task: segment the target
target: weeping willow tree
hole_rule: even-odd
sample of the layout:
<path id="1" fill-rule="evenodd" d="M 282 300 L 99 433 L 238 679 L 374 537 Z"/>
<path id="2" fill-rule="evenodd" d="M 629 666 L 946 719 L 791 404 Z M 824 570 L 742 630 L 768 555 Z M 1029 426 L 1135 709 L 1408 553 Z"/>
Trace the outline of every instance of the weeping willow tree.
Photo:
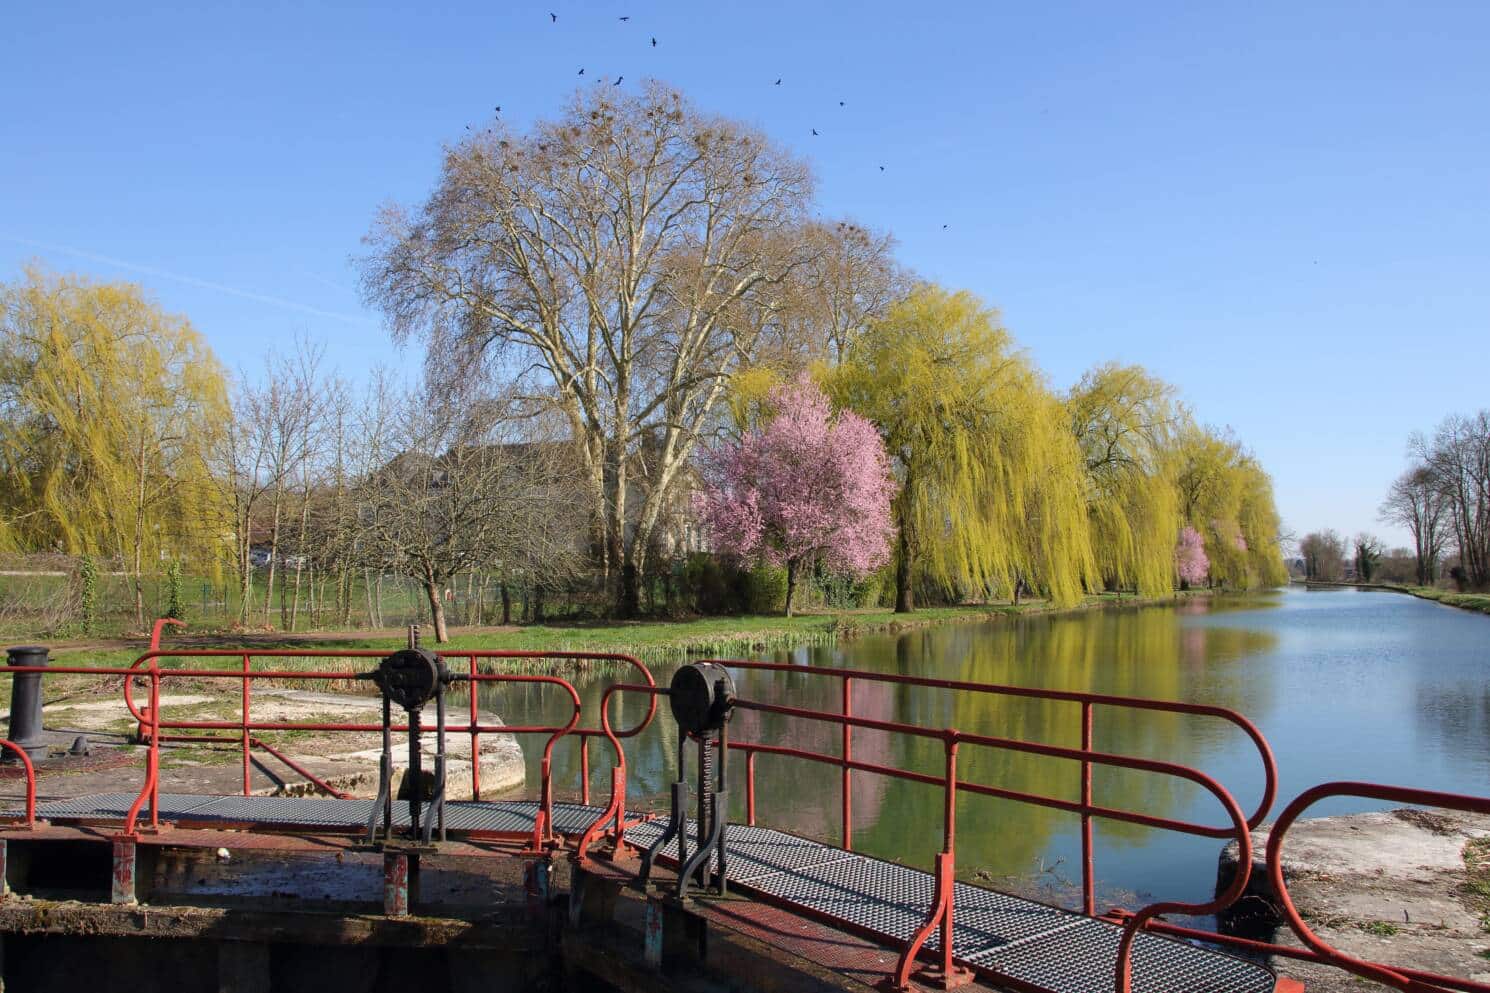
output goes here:
<path id="1" fill-rule="evenodd" d="M 1065 401 L 1071 428 L 1081 452 L 1086 480 L 1086 497 L 1093 552 L 1100 579 L 1110 588 L 1131 589 L 1144 596 L 1162 596 L 1173 590 L 1174 554 L 1180 523 L 1174 476 L 1173 443 L 1180 416 L 1170 386 L 1139 367 L 1105 364 L 1087 373 Z"/>
<path id="2" fill-rule="evenodd" d="M 28 549 L 103 556 L 116 560 L 133 580 L 136 620 L 144 624 L 143 578 L 147 565 L 173 557 L 216 566 L 221 516 L 206 457 L 228 417 L 224 376 L 202 337 L 183 318 L 165 313 L 133 284 L 95 284 L 84 279 L 29 270 L 19 284 L 0 288 L 0 497 L 15 542 Z"/>
<path id="3" fill-rule="evenodd" d="M 1281 521 L 1275 507 L 1271 479 L 1255 458 L 1230 434 L 1188 423 L 1178 436 L 1176 448 L 1176 482 L 1182 521 L 1196 529 L 1203 537 L 1213 584 L 1240 589 L 1277 585 L 1287 579 L 1280 548 Z"/>
<path id="4" fill-rule="evenodd" d="M 1016 351 L 996 312 L 970 294 L 922 284 L 847 345 L 842 363 L 827 376 L 837 402 L 868 417 L 880 430 L 902 486 L 893 506 L 899 535 L 896 562 L 896 611 L 913 610 L 915 582 L 921 574 L 946 588 L 984 594 L 1017 590 L 1022 583 L 1065 606 L 1077 602 L 1095 569 L 1089 545 L 1080 456 L 1063 411 L 1027 358 Z"/>

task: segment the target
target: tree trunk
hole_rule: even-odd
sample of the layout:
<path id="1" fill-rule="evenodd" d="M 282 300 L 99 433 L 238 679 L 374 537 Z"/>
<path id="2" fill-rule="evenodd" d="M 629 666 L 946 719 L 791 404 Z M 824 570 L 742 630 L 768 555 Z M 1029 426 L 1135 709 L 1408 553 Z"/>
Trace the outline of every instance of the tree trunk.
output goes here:
<path id="1" fill-rule="evenodd" d="M 272 520 L 271 537 L 263 617 L 265 625 L 269 623 L 278 555 L 279 545 L 281 510 L 281 495 L 277 486 L 272 507 Z"/>
<path id="2" fill-rule="evenodd" d="M 617 608 L 618 617 L 622 619 L 633 619 L 640 614 L 639 590 L 637 580 L 637 566 L 633 561 L 625 560 L 620 571 L 620 587 Z"/>
<path id="3" fill-rule="evenodd" d="M 502 608 L 502 623 L 504 626 L 511 625 L 512 621 L 512 601 L 510 588 L 506 582 L 500 583 L 500 593 Z"/>
<path id="4" fill-rule="evenodd" d="M 910 541 L 903 523 L 899 532 L 899 546 L 896 567 L 896 592 L 895 613 L 911 613 L 914 609 L 912 582 L 912 553 Z"/>
<path id="5" fill-rule="evenodd" d="M 427 579 L 423 584 L 430 608 L 435 632 L 435 639 L 437 643 L 445 643 L 448 639 L 445 615 L 439 583 Z"/>
<path id="6" fill-rule="evenodd" d="M 785 617 L 791 618 L 796 581 L 797 560 L 793 559 L 787 561 L 787 576 L 785 606 Z"/>

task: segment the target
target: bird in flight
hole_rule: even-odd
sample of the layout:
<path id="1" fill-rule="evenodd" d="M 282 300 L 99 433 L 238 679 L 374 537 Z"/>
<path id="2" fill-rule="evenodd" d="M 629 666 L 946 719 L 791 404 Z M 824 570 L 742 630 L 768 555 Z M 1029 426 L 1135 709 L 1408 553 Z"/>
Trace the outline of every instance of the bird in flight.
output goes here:
<path id="1" fill-rule="evenodd" d="M 878 167 L 881 172 L 885 171 L 886 166 L 882 165 L 878 165 L 880 166 Z"/>
<path id="2" fill-rule="evenodd" d="M 814 128 L 811 133 L 815 136 L 819 136 L 819 132 Z"/>
<path id="3" fill-rule="evenodd" d="M 651 37 L 651 47 L 657 47 L 657 40 L 655 37 Z"/>
<path id="4" fill-rule="evenodd" d="M 838 103 L 840 107 L 842 107 L 846 106 L 846 105 L 845 101 L 840 100 Z"/>
<path id="5" fill-rule="evenodd" d="M 612 85 L 615 86 L 619 86 L 624 78 L 624 76 L 618 76 Z"/>
<path id="6" fill-rule="evenodd" d="M 779 78 L 775 81 L 774 85 L 778 86 L 782 84 L 782 80 L 783 79 Z"/>
<path id="7" fill-rule="evenodd" d="M 949 225 L 948 224 L 944 224 L 943 223 L 942 228 L 944 230 L 948 229 Z"/>
<path id="8" fill-rule="evenodd" d="M 502 106 L 498 105 L 494 108 L 495 113 L 500 113 L 501 111 L 501 107 Z"/>
<path id="9" fill-rule="evenodd" d="M 550 11 L 551 23 L 556 23 L 557 19 L 557 14 Z"/>
<path id="10" fill-rule="evenodd" d="M 582 67 L 578 70 L 578 75 L 584 75 L 585 71 L 586 70 Z"/>
<path id="11" fill-rule="evenodd" d="M 630 16 L 621 16 L 617 19 L 623 22 L 627 22 L 630 20 Z"/>

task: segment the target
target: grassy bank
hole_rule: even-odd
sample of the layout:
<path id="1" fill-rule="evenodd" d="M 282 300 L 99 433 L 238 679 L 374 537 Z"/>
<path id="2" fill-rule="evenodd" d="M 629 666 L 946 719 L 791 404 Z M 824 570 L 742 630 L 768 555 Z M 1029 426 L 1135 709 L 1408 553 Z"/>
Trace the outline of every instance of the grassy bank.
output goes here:
<path id="1" fill-rule="evenodd" d="M 649 663 L 670 663 L 700 656 L 743 656 L 804 645 L 826 645 L 868 634 L 889 633 L 949 623 L 971 623 L 1073 611 L 1165 603 L 1208 594 L 1196 590 L 1166 598 L 1142 599 L 1129 595 L 1104 594 L 1086 597 L 1078 607 L 1055 609 L 1047 601 L 1027 600 L 1017 604 L 990 604 L 923 608 L 907 615 L 879 609 L 803 613 L 790 618 L 775 616 L 736 616 L 667 621 L 553 623 L 455 633 L 440 650 L 454 653 L 468 649 L 556 652 L 571 651 L 629 653 Z M 214 635 L 166 642 L 194 648 L 230 648 L 250 645 L 256 649 L 389 649 L 400 641 L 397 631 L 290 635 L 256 634 L 250 636 Z M 64 645 L 54 647 L 53 665 L 126 666 L 138 656 L 144 644 Z M 285 659 L 283 668 L 312 668 L 311 659 Z M 222 664 L 236 668 L 236 661 L 228 659 Z"/>
<path id="2" fill-rule="evenodd" d="M 731 616 L 672 621 L 558 623 L 457 632 L 439 650 L 453 655 L 465 649 L 549 652 L 598 652 L 631 654 L 650 664 L 678 663 L 695 656 L 744 657 L 779 649 L 837 643 L 868 634 L 891 633 L 946 624 L 973 623 L 1101 609 L 1165 604 L 1210 594 L 1200 590 L 1151 599 L 1112 594 L 1088 596 L 1075 608 L 1055 608 L 1045 601 L 921 608 L 908 615 L 877 609 L 805 613 L 789 618 L 777 616 Z M 165 643 L 183 648 L 324 649 L 390 649 L 401 643 L 401 633 L 390 630 L 378 632 L 321 632 L 291 635 L 255 634 L 240 637 L 230 634 L 178 637 Z M 97 644 L 53 645 L 52 665 L 126 667 L 144 650 L 144 641 Z M 47 678 L 47 702 L 90 693 L 114 694 L 118 678 L 101 688 L 98 677 L 58 675 Z M 193 684 L 172 680 L 172 691 L 238 691 L 232 681 L 200 680 Z M 324 660 L 307 657 L 276 659 L 274 668 L 289 671 L 328 668 Z M 568 675 L 580 671 L 580 666 L 556 666 L 548 660 L 503 668 Z M 10 680 L 0 679 L 0 707 L 9 706 Z M 586 671 L 619 672 L 625 665 L 585 665 Z M 220 667 L 236 669 L 239 661 L 225 657 Z M 209 661 L 192 667 L 215 668 Z"/>
<path id="3" fill-rule="evenodd" d="M 1383 583 L 1365 583 L 1329 582 L 1310 580 L 1304 585 L 1312 587 L 1374 590 L 1401 593 L 1459 608 L 1490 615 L 1490 594 L 1467 594 L 1444 590 L 1433 587 Z"/>
<path id="4" fill-rule="evenodd" d="M 1482 613 L 1490 614 L 1490 594 L 1464 594 L 1427 587 L 1402 587 L 1403 591 L 1418 597 L 1436 601 L 1447 605 Z"/>

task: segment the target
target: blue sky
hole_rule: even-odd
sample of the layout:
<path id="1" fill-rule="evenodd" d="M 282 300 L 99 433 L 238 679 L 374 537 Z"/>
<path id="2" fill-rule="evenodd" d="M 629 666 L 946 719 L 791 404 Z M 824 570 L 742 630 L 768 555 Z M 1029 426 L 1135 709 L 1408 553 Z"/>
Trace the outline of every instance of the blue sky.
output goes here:
<path id="1" fill-rule="evenodd" d="M 0 279 L 12 279 L 27 260 L 145 283 L 168 308 L 188 314 L 229 367 L 256 369 L 266 348 L 288 349 L 297 333 L 327 342 L 329 358 L 349 375 L 375 362 L 405 362 L 357 296 L 349 263 L 380 202 L 421 198 L 433 183 L 441 147 L 486 121 L 497 103 L 511 126 L 554 114 L 584 76 L 666 79 L 706 108 L 752 121 L 815 164 L 823 211 L 894 232 L 904 261 L 925 276 L 989 299 L 1060 389 L 1100 360 L 1140 362 L 1175 383 L 1203 421 L 1232 426 L 1272 471 L 1285 521 L 1299 533 L 1324 525 L 1401 537 L 1375 521 L 1375 505 L 1402 462 L 1407 433 L 1490 403 L 1485 377 L 1490 311 L 1490 6 L 1482 3 L 1022 4 L 715 4 L 682 2 L 365 4 L 60 3 L 9 4 L 0 19 Z"/>

